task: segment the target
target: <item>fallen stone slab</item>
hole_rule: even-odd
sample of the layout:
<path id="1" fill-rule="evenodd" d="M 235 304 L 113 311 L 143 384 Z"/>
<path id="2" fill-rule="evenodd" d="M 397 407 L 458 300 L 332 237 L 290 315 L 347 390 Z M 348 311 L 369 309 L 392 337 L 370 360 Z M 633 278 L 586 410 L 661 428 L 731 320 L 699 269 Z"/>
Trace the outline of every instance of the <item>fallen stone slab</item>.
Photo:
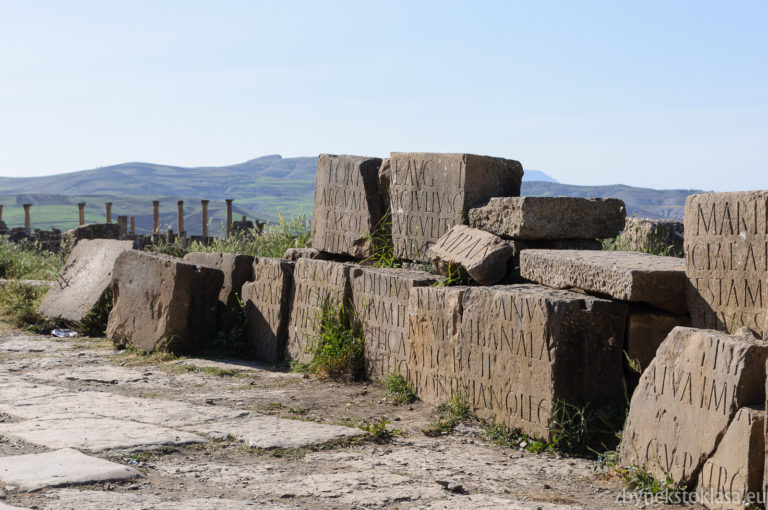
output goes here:
<path id="1" fill-rule="evenodd" d="M 364 433 L 359 429 L 342 426 L 322 424 L 298 420 L 285 419 L 272 416 L 251 416 L 241 420 L 219 421 L 187 427 L 184 429 L 219 439 L 232 436 L 241 441 L 247 442 L 250 447 L 266 449 L 281 448 L 293 448 L 324 443 L 343 438 L 358 436 Z"/>
<path id="2" fill-rule="evenodd" d="M 365 267 L 352 268 L 350 273 L 355 324 L 362 329 L 365 340 L 364 370 L 367 377 L 373 379 L 383 378 L 393 372 L 398 372 L 407 378 L 409 372 L 411 347 L 408 338 L 408 306 L 410 290 L 415 287 L 432 285 L 442 280 L 439 276 L 420 271 L 413 271 L 397 269 L 380 269 Z"/>
<path id="3" fill-rule="evenodd" d="M 625 226 L 626 207 L 622 200 L 610 198 L 536 197 L 525 197 L 493 197 L 486 205 L 469 210 L 469 226 L 501 236 L 522 240 L 598 239 L 615 238 Z"/>
<path id="4" fill-rule="evenodd" d="M 52 418 L 33 419 L 15 423 L 0 423 L 0 435 L 53 449 L 64 448 L 73 448 L 90 451 L 151 449 L 165 446 L 207 442 L 203 437 L 187 432 L 128 420 L 76 415 L 70 417 L 63 415 L 56 415 Z"/>
<path id="5" fill-rule="evenodd" d="M 416 393 L 425 402 L 438 404 L 463 394 L 476 416 L 522 430 L 526 434 L 549 440 L 551 416 L 558 401 L 579 405 L 587 402 L 596 407 L 613 404 L 623 397 L 622 349 L 627 308 L 624 304 L 575 293 L 533 285 L 512 285 L 489 287 L 415 287 L 410 294 L 409 336 L 413 351 L 409 376 Z"/>
<path id="6" fill-rule="evenodd" d="M 389 183 L 389 193 L 392 215 L 392 239 L 395 257 L 428 262 L 427 249 L 455 225 L 462 224 L 470 209 L 487 202 L 490 198 L 500 196 L 519 196 L 523 172 L 522 165 L 517 161 L 500 158 L 467 154 L 413 153 L 392 152 L 390 156 Z"/>
<path id="7" fill-rule="evenodd" d="M 315 331 L 318 316 L 324 303 L 337 309 L 344 305 L 348 305 L 351 291 L 349 280 L 349 271 L 356 265 L 349 263 L 343 263 L 313 259 L 301 259 L 296 262 L 292 283 L 288 300 L 290 311 L 284 358 L 288 360 L 303 362 L 311 361 L 313 355 L 307 351 L 315 337 Z"/>
<path id="8" fill-rule="evenodd" d="M 250 355 L 259 360 L 272 363 L 281 361 L 284 356 L 290 308 L 289 295 L 293 279 L 294 263 L 283 259 L 260 257 L 253 262 L 254 281 L 242 286 L 242 295 L 247 327 L 246 334 L 249 346 Z"/>
<path id="9" fill-rule="evenodd" d="M 685 228 L 686 273 L 690 284 L 688 298 L 693 326 L 734 332 L 743 326 L 748 327 L 759 336 L 765 335 L 763 326 L 768 308 L 768 190 L 743 192 L 698 194 L 691 195 L 686 199 Z"/>
<path id="10" fill-rule="evenodd" d="M 142 351 L 151 352 L 159 349 L 173 351 L 188 351 L 207 345 L 215 335 L 218 300 L 224 277 L 222 271 L 195 265 L 177 258 L 137 251 L 126 251 L 117 258 L 112 281 L 114 307 L 109 316 L 107 336 L 118 347 L 131 346 Z"/>
<path id="11" fill-rule="evenodd" d="M 676 220 L 660 219 L 651 219 L 635 217 L 627 217 L 624 228 L 616 240 L 618 245 L 624 250 L 648 253 L 659 253 L 670 256 L 683 257 L 684 253 L 684 223 Z"/>
<path id="12" fill-rule="evenodd" d="M 47 487 L 55 487 L 65 485 L 87 484 L 104 481 L 126 480 L 140 477 L 141 473 L 133 468 L 83 454 L 71 448 L 65 448 L 57 451 L 36 454 L 0 457 L 0 481 L 7 485 L 13 485 L 30 491 L 37 490 Z"/>
<path id="13" fill-rule="evenodd" d="M 383 203 L 379 193 L 378 174 L 382 159 L 358 156 L 321 154 L 318 159 L 311 235 L 313 248 L 323 252 L 365 258 L 371 254 L 371 235 L 377 228 L 384 213 Z"/>
<path id="14" fill-rule="evenodd" d="M 248 255 L 225 253 L 190 253 L 184 256 L 184 260 L 200 266 L 217 269 L 223 272 L 224 278 L 219 295 L 219 299 L 217 315 L 217 325 L 220 330 L 227 330 L 238 326 L 241 322 L 241 292 L 243 285 L 253 279 L 253 267 L 254 257 Z"/>
<path id="15" fill-rule="evenodd" d="M 99 239 L 120 240 L 120 228 L 118 224 L 108 223 L 98 223 L 94 224 L 83 225 L 66 231 L 62 233 L 60 242 L 61 254 L 68 255 L 81 240 L 90 240 Z"/>
<path id="16" fill-rule="evenodd" d="M 508 272 L 508 263 L 518 251 L 506 241 L 493 234 L 462 225 L 455 225 L 427 249 L 427 255 L 437 271 L 446 277 L 452 274 L 468 276 L 481 285 L 493 285 L 502 280 Z"/>
<path id="17" fill-rule="evenodd" d="M 313 248 L 288 248 L 282 258 L 291 261 L 296 261 L 301 258 L 318 259 L 323 260 L 327 260 L 327 254 L 319 251 Z"/>
<path id="18" fill-rule="evenodd" d="M 674 328 L 680 326 L 690 326 L 690 316 L 686 314 L 673 314 L 648 307 L 640 307 L 632 306 L 628 317 L 627 334 L 624 348 L 630 360 L 636 360 L 639 364 L 641 369 L 645 370 L 653 359 L 659 346 Z"/>
<path id="19" fill-rule="evenodd" d="M 672 257 L 666 257 L 634 252 L 607 251 L 549 250 L 523 250 L 520 256 L 521 277 L 558 289 L 579 289 L 625 301 L 647 303 L 659 309 L 675 313 L 687 313 L 686 294 L 685 260 Z"/>
<path id="20" fill-rule="evenodd" d="M 45 295 L 38 308 L 39 313 L 47 317 L 63 319 L 79 323 L 100 301 L 110 285 L 115 262 L 122 253 L 133 250 L 133 242 L 107 239 L 99 239 L 91 240 L 85 239 L 78 242 L 70 254 L 64 267 Z"/>
<path id="21" fill-rule="evenodd" d="M 619 452 L 621 465 L 635 465 L 652 473 L 658 478 L 669 476 L 677 483 L 693 488 L 704 464 L 715 452 L 718 443 L 740 408 L 765 404 L 765 365 L 768 354 L 768 344 L 749 335 L 734 336 L 714 331 L 679 327 L 674 329 L 660 346 L 653 361 L 643 373 L 632 398 Z"/>
<path id="22" fill-rule="evenodd" d="M 738 410 L 713 455 L 707 459 L 698 477 L 696 492 L 702 502 L 706 502 L 707 509 L 744 509 L 749 497 L 755 498 L 761 494 L 765 455 L 765 409 L 747 407 Z M 756 504 L 757 499 L 751 501 Z"/>

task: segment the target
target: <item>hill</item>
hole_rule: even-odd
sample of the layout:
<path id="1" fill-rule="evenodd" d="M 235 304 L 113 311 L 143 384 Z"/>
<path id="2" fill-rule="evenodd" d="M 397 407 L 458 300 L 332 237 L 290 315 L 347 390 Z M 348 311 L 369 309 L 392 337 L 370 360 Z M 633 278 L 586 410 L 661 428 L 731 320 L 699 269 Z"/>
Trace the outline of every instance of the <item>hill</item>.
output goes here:
<path id="1" fill-rule="evenodd" d="M 210 199 L 209 217 L 213 218 L 212 232 L 218 232 L 224 216 L 224 198 L 235 198 L 235 219 L 242 215 L 276 222 L 279 213 L 294 215 L 304 211 L 311 215 L 317 157 L 283 158 L 279 155 L 269 155 L 229 166 L 185 167 L 135 162 L 49 176 L 25 178 L 0 178 L 0 204 L 4 204 L 3 218 L 10 227 L 23 224 L 22 203 L 33 203 L 32 222 L 35 228 L 71 228 L 77 224 L 77 202 L 86 202 L 86 222 L 104 221 L 104 202 L 113 201 L 113 217 L 120 215 L 135 215 L 138 231 L 149 232 L 152 226 L 152 200 L 161 200 L 161 224 L 176 228 L 176 201 L 185 200 L 185 225 L 189 234 L 198 234 L 200 230 L 200 198 Z M 682 219 L 685 197 L 694 190 L 657 190 L 619 185 L 605 186 L 578 186 L 561 184 L 545 173 L 537 170 L 526 170 L 522 188 L 522 195 L 552 196 L 615 197 L 625 200 L 629 213 L 647 217 Z"/>

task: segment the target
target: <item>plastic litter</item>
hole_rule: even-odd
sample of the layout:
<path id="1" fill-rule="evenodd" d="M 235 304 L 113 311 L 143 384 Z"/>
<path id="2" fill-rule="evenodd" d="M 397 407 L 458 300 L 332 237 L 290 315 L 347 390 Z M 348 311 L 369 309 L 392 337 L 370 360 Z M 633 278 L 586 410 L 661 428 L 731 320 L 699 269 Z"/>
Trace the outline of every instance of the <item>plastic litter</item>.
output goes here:
<path id="1" fill-rule="evenodd" d="M 69 329 L 54 329 L 51 334 L 55 337 L 62 338 L 69 338 L 76 337 L 79 335 L 76 331 Z"/>

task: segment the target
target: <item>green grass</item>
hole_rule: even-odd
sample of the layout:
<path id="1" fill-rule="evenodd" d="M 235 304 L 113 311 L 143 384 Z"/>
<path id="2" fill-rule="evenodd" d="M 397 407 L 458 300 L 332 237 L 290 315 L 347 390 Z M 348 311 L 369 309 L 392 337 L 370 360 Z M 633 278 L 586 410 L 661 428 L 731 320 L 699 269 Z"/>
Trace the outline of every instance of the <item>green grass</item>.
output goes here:
<path id="1" fill-rule="evenodd" d="M 384 381 L 387 396 L 391 401 L 397 404 L 403 404 L 415 402 L 417 397 L 411 385 L 406 382 L 402 374 L 395 372 L 391 372 Z"/>
<path id="2" fill-rule="evenodd" d="M 669 505 L 683 503 L 683 495 L 686 490 L 686 486 L 677 483 L 667 471 L 663 478 L 657 478 L 650 472 L 636 466 L 630 466 L 628 467 L 614 467 L 615 472 L 620 478 L 627 489 L 634 492 L 642 497 L 647 496 L 652 497 L 654 501 L 659 501 Z"/>
<path id="3" fill-rule="evenodd" d="M 648 242 L 632 243 L 632 237 L 642 238 L 642 229 L 639 224 L 634 223 L 629 227 L 631 231 L 626 231 L 614 238 L 601 240 L 602 248 L 605 251 L 637 251 L 650 254 L 662 256 L 668 256 L 680 258 L 684 257 L 684 253 L 681 247 L 677 247 L 673 244 L 666 244 L 660 240 L 655 230 L 650 232 Z"/>
<path id="4" fill-rule="evenodd" d="M 376 443 L 388 443 L 394 436 L 404 434 L 400 428 L 391 429 L 386 426 L 390 424 L 390 419 L 383 418 L 377 421 L 369 421 L 360 426 L 361 429 L 366 432 L 366 437 L 364 438 Z"/>
<path id="5" fill-rule="evenodd" d="M 44 332 L 51 328 L 51 324 L 41 315 L 36 311 L 47 290 L 47 286 L 36 286 L 24 284 L 17 282 L 13 282 L 0 287 L 0 312 L 15 328 L 23 328 L 35 332 Z"/>
<path id="6" fill-rule="evenodd" d="M 21 245 L 8 241 L 5 236 L 0 236 L 0 279 L 54 280 L 58 274 L 63 264 L 61 259 L 58 255 L 45 251 L 25 248 Z"/>
<path id="7" fill-rule="evenodd" d="M 437 406 L 436 411 L 441 415 L 440 419 L 426 426 L 421 432 L 430 437 L 435 437 L 448 434 L 459 424 L 464 422 L 471 421 L 473 418 L 470 408 L 466 399 L 463 395 L 458 395 L 446 403 L 442 403 Z"/>
<path id="8" fill-rule="evenodd" d="M 307 352 L 312 353 L 312 359 L 307 366 L 307 371 L 316 374 L 337 379 L 345 379 L 360 380 L 363 375 L 364 340 L 361 328 L 352 328 L 353 311 L 345 305 L 336 306 L 327 298 L 322 301 L 315 318 L 315 329 L 314 336 L 307 346 Z"/>
<path id="9" fill-rule="evenodd" d="M 384 215 L 379 221 L 372 232 L 365 237 L 370 245 L 371 255 L 365 260 L 377 268 L 398 268 L 402 267 L 401 261 L 395 257 L 391 234 L 392 224 L 391 210 L 388 209 Z"/>
<path id="10" fill-rule="evenodd" d="M 447 273 L 444 278 L 433 283 L 432 286 L 441 287 L 461 286 L 472 285 L 474 282 L 471 277 L 462 270 L 450 263 L 446 264 Z"/>

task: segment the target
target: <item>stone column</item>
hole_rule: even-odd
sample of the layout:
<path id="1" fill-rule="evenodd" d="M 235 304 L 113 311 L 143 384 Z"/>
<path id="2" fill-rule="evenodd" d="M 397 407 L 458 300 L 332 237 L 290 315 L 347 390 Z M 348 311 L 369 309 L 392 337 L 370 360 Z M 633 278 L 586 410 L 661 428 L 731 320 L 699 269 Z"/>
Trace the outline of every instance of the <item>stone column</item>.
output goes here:
<path id="1" fill-rule="evenodd" d="M 82 202 L 80 202 L 76 205 L 78 205 L 79 213 L 79 226 L 83 226 L 85 223 L 85 207 L 86 203 Z"/>
<path id="2" fill-rule="evenodd" d="M 24 228 L 28 230 L 30 229 L 31 222 L 30 221 L 30 209 L 32 204 L 23 204 L 25 218 L 24 216 Z"/>
<path id="3" fill-rule="evenodd" d="M 153 201 L 153 234 L 158 234 L 159 232 L 159 201 Z"/>
<path id="4" fill-rule="evenodd" d="M 0 204 L 0 224 L 2 221 L 2 216 L 3 206 L 4 205 Z"/>
<path id="5" fill-rule="evenodd" d="M 178 212 L 178 237 L 182 237 L 184 232 L 185 232 L 184 228 L 183 203 L 182 199 L 177 202 Z"/>
<path id="6" fill-rule="evenodd" d="M 106 213 L 106 223 L 111 223 L 112 219 L 112 216 L 111 211 L 113 203 L 111 202 L 107 202 L 105 203 Z"/>
<path id="7" fill-rule="evenodd" d="M 119 234 L 121 239 L 125 238 L 125 237 L 127 233 L 127 216 L 118 216 L 117 221 L 118 221 L 119 229 Z"/>
<path id="8" fill-rule="evenodd" d="M 226 199 L 226 237 L 229 238 L 231 234 L 232 224 L 232 207 L 233 199 Z"/>
<path id="9" fill-rule="evenodd" d="M 134 216 L 130 216 L 129 220 L 130 228 L 130 233 L 131 235 L 135 235 L 136 233 L 135 222 L 135 218 Z"/>
<path id="10" fill-rule="evenodd" d="M 201 214 L 202 230 L 202 237 L 207 239 L 208 235 L 208 208 L 209 200 L 201 200 L 201 206 L 202 210 Z"/>

